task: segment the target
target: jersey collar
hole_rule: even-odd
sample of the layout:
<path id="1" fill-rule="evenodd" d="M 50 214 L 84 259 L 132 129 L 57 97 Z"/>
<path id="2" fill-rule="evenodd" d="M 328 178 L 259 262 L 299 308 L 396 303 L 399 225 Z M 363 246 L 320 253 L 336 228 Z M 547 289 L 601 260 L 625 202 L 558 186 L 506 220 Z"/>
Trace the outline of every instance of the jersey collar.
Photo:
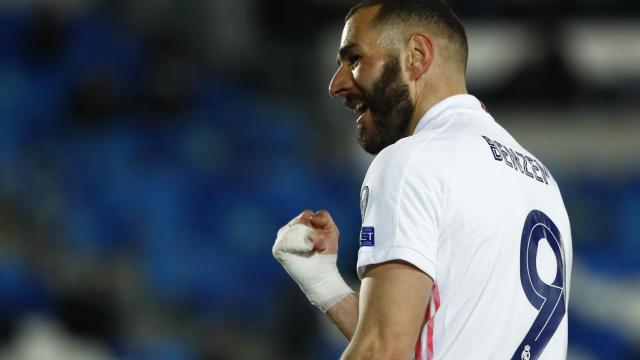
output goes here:
<path id="1" fill-rule="evenodd" d="M 484 106 L 476 97 L 468 94 L 461 94 L 448 97 L 432 106 L 422 117 L 415 128 L 414 133 L 415 134 L 422 130 L 427 128 L 430 123 L 434 120 L 442 113 L 453 108 L 460 109 L 469 109 L 485 111 Z"/>

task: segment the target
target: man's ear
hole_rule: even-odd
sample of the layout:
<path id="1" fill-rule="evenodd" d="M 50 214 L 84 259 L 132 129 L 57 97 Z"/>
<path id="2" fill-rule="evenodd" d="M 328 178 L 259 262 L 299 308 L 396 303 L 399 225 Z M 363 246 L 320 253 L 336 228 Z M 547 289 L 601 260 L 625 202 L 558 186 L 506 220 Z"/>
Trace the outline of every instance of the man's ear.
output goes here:
<path id="1" fill-rule="evenodd" d="M 421 32 L 412 34 L 408 42 L 408 75 L 410 80 L 414 81 L 420 78 L 423 74 L 427 72 L 434 59 L 435 53 L 435 48 L 433 39 L 429 34 Z"/>

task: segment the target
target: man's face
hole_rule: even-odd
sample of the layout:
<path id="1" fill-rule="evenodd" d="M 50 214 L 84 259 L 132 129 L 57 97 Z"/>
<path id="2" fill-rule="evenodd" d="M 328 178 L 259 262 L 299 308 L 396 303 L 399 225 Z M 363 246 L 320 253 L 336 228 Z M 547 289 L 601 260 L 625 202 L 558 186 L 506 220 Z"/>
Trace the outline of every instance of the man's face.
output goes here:
<path id="1" fill-rule="evenodd" d="M 339 67 L 331 82 L 329 91 L 332 96 L 343 96 L 345 105 L 357 113 L 358 141 L 368 153 L 376 154 L 406 135 L 414 108 L 409 93 L 409 89 L 403 78 L 398 55 L 390 53 L 388 48 L 380 44 L 380 29 L 372 26 L 371 22 L 378 10 L 376 6 L 358 10 L 345 24 L 338 60 Z"/>

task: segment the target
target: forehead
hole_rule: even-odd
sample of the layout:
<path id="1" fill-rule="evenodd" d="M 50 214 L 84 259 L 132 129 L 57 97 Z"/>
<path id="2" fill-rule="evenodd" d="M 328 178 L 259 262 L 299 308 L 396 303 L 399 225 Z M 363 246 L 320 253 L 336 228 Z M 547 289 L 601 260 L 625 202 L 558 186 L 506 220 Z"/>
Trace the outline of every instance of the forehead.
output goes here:
<path id="1" fill-rule="evenodd" d="M 359 8 L 354 15 L 347 20 L 344 27 L 341 40 L 341 47 L 349 44 L 363 46 L 371 45 L 378 39 L 379 33 L 379 29 L 375 26 L 373 21 L 379 11 L 380 7 L 378 6 Z"/>

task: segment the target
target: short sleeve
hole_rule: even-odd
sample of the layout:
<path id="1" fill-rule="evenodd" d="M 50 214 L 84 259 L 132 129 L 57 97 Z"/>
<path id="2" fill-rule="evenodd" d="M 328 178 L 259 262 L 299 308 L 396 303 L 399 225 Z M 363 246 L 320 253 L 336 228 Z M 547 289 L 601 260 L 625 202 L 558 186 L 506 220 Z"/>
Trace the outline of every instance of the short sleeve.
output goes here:
<path id="1" fill-rule="evenodd" d="M 397 144 L 380 153 L 372 163 L 365 178 L 361 192 L 361 208 L 363 220 L 360 236 L 360 248 L 358 254 L 357 269 L 358 275 L 361 279 L 367 266 L 394 260 L 401 260 L 410 263 L 428 275 L 435 281 L 437 277 L 437 257 L 445 211 L 451 198 L 451 182 L 447 164 L 442 153 L 435 147 L 428 144 L 401 144 Z"/>

